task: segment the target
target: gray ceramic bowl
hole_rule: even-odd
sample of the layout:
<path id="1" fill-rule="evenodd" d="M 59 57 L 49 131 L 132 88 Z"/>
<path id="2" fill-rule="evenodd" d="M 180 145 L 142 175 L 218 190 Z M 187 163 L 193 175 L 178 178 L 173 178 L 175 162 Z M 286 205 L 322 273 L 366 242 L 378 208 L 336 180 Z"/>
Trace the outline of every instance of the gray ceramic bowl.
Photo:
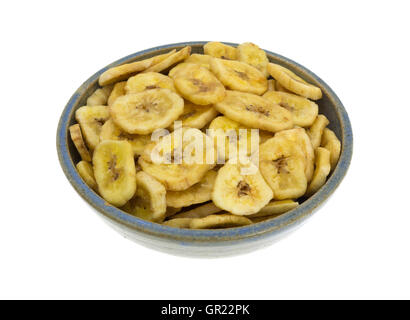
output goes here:
<path id="1" fill-rule="evenodd" d="M 284 66 L 311 83 L 321 88 L 324 97 L 318 102 L 321 114 L 325 114 L 330 121 L 330 127 L 342 142 L 342 150 L 340 159 L 337 166 L 324 186 L 310 198 L 304 201 L 296 208 L 280 216 L 266 221 L 243 227 L 213 230 L 196 230 L 172 228 L 143 220 L 128 214 L 108 204 L 84 183 L 75 169 L 75 165 L 80 159 L 69 137 L 68 127 L 75 122 L 74 115 L 76 109 L 85 104 L 87 98 L 98 86 L 98 77 L 108 68 L 146 58 L 190 45 L 193 53 L 202 53 L 202 46 L 207 42 L 189 42 L 166 45 L 138 52 L 121 59 L 107 66 L 92 76 L 77 89 L 64 109 L 59 122 L 57 134 L 57 150 L 62 168 L 69 181 L 81 197 L 94 208 L 106 222 L 125 237 L 151 248 L 177 255 L 211 257 L 233 255 L 248 252 L 267 245 L 293 230 L 315 212 L 329 197 L 336 189 L 346 174 L 351 160 L 353 142 L 351 125 L 347 114 L 341 102 L 329 86 L 312 72 L 300 65 L 280 55 L 266 51 L 270 61 Z M 227 43 L 234 46 L 237 44 Z"/>

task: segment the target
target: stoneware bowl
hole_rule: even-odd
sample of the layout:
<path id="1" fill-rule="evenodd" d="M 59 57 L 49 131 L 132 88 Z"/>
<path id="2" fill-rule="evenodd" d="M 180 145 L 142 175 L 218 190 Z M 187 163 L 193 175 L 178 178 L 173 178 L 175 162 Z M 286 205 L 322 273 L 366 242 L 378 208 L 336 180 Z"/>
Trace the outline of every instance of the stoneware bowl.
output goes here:
<path id="1" fill-rule="evenodd" d="M 297 208 L 275 218 L 248 226 L 234 228 L 210 230 L 201 230 L 179 229 L 149 222 L 128 214 L 110 205 L 84 183 L 75 169 L 75 165 L 80 159 L 68 135 L 68 127 L 75 122 L 74 112 L 80 107 L 86 104 L 86 99 L 98 86 L 98 77 L 107 69 L 118 65 L 148 58 L 152 56 L 165 53 L 173 49 L 178 50 L 187 45 L 191 45 L 193 53 L 203 53 L 202 47 L 205 43 L 200 41 L 165 45 L 132 54 L 117 61 L 98 71 L 79 87 L 73 95 L 64 109 L 59 122 L 57 134 L 57 149 L 60 162 L 63 170 L 70 183 L 82 198 L 97 211 L 100 216 L 111 226 L 125 237 L 135 241 L 145 246 L 172 254 L 187 256 L 212 257 L 225 256 L 245 253 L 270 244 L 293 230 L 314 213 L 330 196 L 336 189 L 346 174 L 351 160 L 353 143 L 351 126 L 347 113 L 340 100 L 328 85 L 311 71 L 291 60 L 272 52 L 266 51 L 270 61 L 284 66 L 311 83 L 321 88 L 324 97 L 318 102 L 320 113 L 325 114 L 330 121 L 329 127 L 334 131 L 343 144 L 340 159 L 337 166 L 324 186 L 310 198 L 302 202 Z M 235 46 L 236 44 L 226 43 Z"/>

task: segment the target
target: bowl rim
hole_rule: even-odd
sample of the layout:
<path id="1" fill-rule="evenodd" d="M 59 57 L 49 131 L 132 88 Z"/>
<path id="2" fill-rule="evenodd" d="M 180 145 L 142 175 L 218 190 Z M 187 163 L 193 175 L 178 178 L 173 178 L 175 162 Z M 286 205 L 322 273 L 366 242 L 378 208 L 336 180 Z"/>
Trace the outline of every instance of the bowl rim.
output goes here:
<path id="1" fill-rule="evenodd" d="M 341 124 L 342 140 L 341 154 L 337 165 L 325 184 L 313 195 L 294 209 L 275 218 L 243 227 L 220 229 L 208 229 L 200 230 L 175 228 L 147 221 L 131 215 L 111 205 L 85 184 L 79 175 L 71 158 L 68 147 L 68 129 L 73 112 L 73 108 L 89 86 L 95 83 L 103 72 L 114 66 L 136 60 L 143 55 L 166 49 L 180 48 L 184 46 L 201 46 L 209 41 L 191 41 L 163 45 L 140 51 L 124 57 L 108 65 L 97 72 L 84 82 L 74 93 L 69 100 L 62 113 L 57 127 L 57 153 L 62 168 L 68 180 L 81 197 L 101 214 L 109 219 L 133 230 L 152 236 L 180 241 L 197 242 L 215 242 L 244 240 L 265 234 L 276 234 L 281 233 L 299 224 L 312 214 L 320 205 L 324 203 L 340 184 L 347 172 L 351 161 L 353 150 L 353 138 L 351 124 L 347 113 L 341 101 L 330 87 L 320 78 L 308 69 L 290 59 L 270 51 L 264 50 L 267 54 L 272 56 L 286 67 L 291 67 L 294 71 L 306 74 L 319 86 L 336 108 L 336 114 Z M 222 42 L 236 47 L 237 43 Z"/>

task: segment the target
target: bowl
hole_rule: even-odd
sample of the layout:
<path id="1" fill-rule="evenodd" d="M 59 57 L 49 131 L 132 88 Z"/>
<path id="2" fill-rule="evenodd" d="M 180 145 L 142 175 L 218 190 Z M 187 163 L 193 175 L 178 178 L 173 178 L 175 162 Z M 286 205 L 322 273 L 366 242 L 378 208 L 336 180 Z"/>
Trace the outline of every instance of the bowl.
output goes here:
<path id="1" fill-rule="evenodd" d="M 321 189 L 312 196 L 304 201 L 296 208 L 275 218 L 247 226 L 234 228 L 207 230 L 178 229 L 143 220 L 127 213 L 109 204 L 83 182 L 76 170 L 75 165 L 80 159 L 68 134 L 68 129 L 75 121 L 74 113 L 77 109 L 86 103 L 87 97 L 98 88 L 98 78 L 106 69 L 122 64 L 144 59 L 189 45 L 192 47 L 192 53 L 203 53 L 202 47 L 207 42 L 198 41 L 164 45 L 135 53 L 114 62 L 94 74 L 75 91 L 62 112 L 57 131 L 57 150 L 61 166 L 68 180 L 80 196 L 112 227 L 125 237 L 145 246 L 164 252 L 182 256 L 211 257 L 218 257 L 246 253 L 270 244 L 292 231 L 314 213 L 330 196 L 337 188 L 347 172 L 352 156 L 353 139 L 351 125 L 346 111 L 340 100 L 329 86 L 317 76 L 306 68 L 291 60 L 275 53 L 265 50 L 270 61 L 284 66 L 311 83 L 321 88 L 324 97 L 318 101 L 320 113 L 324 114 L 331 121 L 329 126 L 341 140 L 342 148 L 340 158 L 337 166 Z M 225 43 L 234 46 L 238 44 Z"/>

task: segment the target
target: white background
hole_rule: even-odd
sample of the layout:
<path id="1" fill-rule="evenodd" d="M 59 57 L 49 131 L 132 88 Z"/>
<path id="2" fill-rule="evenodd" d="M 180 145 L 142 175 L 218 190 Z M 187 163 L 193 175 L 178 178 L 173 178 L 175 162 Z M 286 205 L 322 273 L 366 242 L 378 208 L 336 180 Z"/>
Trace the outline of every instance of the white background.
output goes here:
<path id="1" fill-rule="evenodd" d="M 216 299 L 333 298 L 410 298 L 410 282 L 409 137 L 409 22 L 407 1 L 299 1 L 117 1 L 24 1 L 2 2 L 0 6 L 1 54 L 0 80 L 1 84 L 0 231 L 0 298 L 124 298 L 147 299 L 212 298 Z M 349 113 L 354 131 L 354 156 L 347 176 L 335 194 L 322 209 L 299 230 L 275 245 L 243 256 L 212 260 L 181 258 L 152 251 L 126 240 L 110 229 L 76 193 L 63 174 L 58 162 L 55 144 L 57 122 L 65 104 L 76 88 L 93 73 L 114 60 L 137 51 L 163 44 L 195 40 L 219 40 L 239 43 L 249 41 L 290 58 L 309 68 L 327 82 L 339 96 Z"/>

